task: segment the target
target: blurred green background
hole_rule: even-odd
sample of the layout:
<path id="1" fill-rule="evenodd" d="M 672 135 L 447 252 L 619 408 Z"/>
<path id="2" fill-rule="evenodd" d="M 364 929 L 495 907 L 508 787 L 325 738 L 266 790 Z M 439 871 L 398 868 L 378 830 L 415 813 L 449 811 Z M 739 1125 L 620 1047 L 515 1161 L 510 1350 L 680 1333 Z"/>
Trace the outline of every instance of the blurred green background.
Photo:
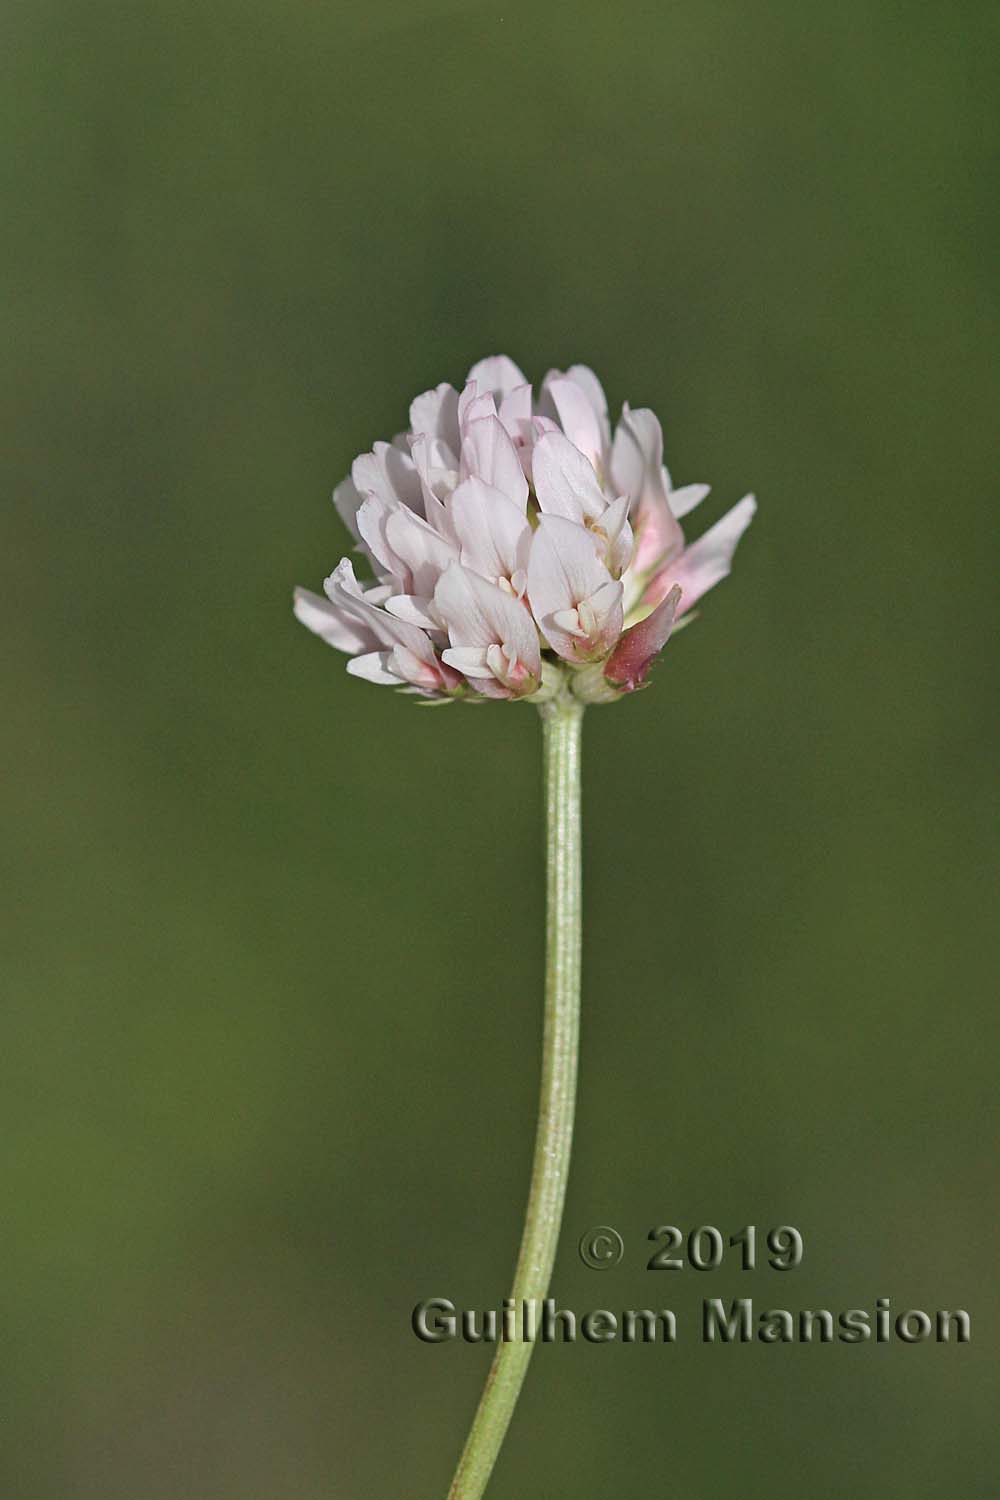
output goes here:
<path id="1" fill-rule="evenodd" d="M 430 712 L 345 676 L 342 661 L 292 622 L 292 583 L 316 587 L 346 546 L 327 495 L 357 452 L 402 427 L 411 395 L 502 349 L 539 379 L 550 364 L 592 363 L 611 395 L 659 410 L 676 481 L 712 480 L 707 521 L 753 487 L 762 506 L 735 568 L 635 701 L 589 713 L 586 729 L 586 980 L 578 1143 L 554 1291 L 571 1308 L 673 1306 L 683 1326 L 674 1349 L 583 1345 L 538 1351 L 492 1497 L 969 1496 L 995 1493 L 997 932 L 991 913 L 997 842 L 993 673 L 996 495 L 996 7 L 989 3 L 525 4 L 126 3 L 19 0 L 3 18 L 5 569 L 3 1268 L 4 1494 L 15 1500 L 287 1500 L 444 1495 L 488 1363 L 483 1347 L 419 1345 L 408 1324 L 415 1300 L 437 1294 L 479 1309 L 505 1295 L 519 1232 L 534 1126 L 542 937 L 538 722 L 526 707 Z M 784 1306 L 969 1308 L 970 1346 L 703 1347 L 695 1331 L 702 1296 Z M 807 1241 L 800 1272 L 647 1274 L 648 1227 L 795 1223 Z M 594 1222 L 621 1230 L 626 1261 L 604 1275 L 583 1268 L 574 1245 Z"/>

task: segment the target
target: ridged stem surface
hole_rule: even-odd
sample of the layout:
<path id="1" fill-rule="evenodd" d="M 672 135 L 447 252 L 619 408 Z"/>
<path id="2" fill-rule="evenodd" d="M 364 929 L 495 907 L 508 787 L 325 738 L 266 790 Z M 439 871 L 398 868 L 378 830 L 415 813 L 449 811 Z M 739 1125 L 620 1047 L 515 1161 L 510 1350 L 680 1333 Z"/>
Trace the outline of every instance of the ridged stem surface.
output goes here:
<path id="1" fill-rule="evenodd" d="M 511 1294 L 516 1309 L 517 1340 L 499 1343 L 475 1417 L 449 1493 L 449 1500 L 481 1500 L 514 1411 L 535 1343 L 522 1337 L 524 1303 L 534 1303 L 537 1315 L 548 1292 L 558 1242 L 570 1162 L 575 1103 L 580 1012 L 581 890 L 581 737 L 583 704 L 567 696 L 543 705 L 546 850 L 546 961 L 540 1106 L 528 1204 Z"/>

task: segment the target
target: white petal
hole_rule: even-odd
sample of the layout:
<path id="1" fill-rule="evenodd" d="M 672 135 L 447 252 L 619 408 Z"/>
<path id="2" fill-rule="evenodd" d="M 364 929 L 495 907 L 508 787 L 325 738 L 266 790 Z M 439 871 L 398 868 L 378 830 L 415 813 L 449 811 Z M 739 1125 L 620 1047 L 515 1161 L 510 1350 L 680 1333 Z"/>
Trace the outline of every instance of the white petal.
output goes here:
<path id="1" fill-rule="evenodd" d="M 604 440 L 598 416 L 585 391 L 577 382 L 567 376 L 558 376 L 547 380 L 547 387 L 555 406 L 563 431 L 572 444 L 583 453 L 595 470 L 604 461 Z"/>
<path id="2" fill-rule="evenodd" d="M 372 451 L 356 458 L 352 467 L 351 479 L 360 495 L 376 495 L 389 505 L 400 503 L 423 515 L 422 489 L 419 476 L 410 453 L 393 444 L 380 442 L 375 444 Z"/>
<path id="3" fill-rule="evenodd" d="M 503 398 L 499 411 L 499 418 L 514 443 L 525 477 L 531 483 L 531 452 L 536 436 L 532 403 L 532 388 L 527 384 L 515 388 Z"/>
<path id="4" fill-rule="evenodd" d="M 535 445 L 532 456 L 532 473 L 539 506 L 543 512 L 573 521 L 592 520 L 603 514 L 607 504 L 590 461 L 560 432 L 546 432 Z"/>
<path id="5" fill-rule="evenodd" d="M 404 680 L 389 669 L 390 651 L 376 651 L 353 657 L 347 664 L 347 672 L 351 675 L 377 684 L 397 686 Z"/>
<path id="6" fill-rule="evenodd" d="M 448 626 L 452 645 L 485 647 L 496 644 L 510 647 L 520 659 L 540 667 L 538 636 L 530 614 L 525 605 L 493 584 L 460 565 L 454 565 L 442 576 L 435 594 L 435 603 Z"/>
<path id="7" fill-rule="evenodd" d="M 377 642 L 374 633 L 348 614 L 317 594 L 303 588 L 296 588 L 294 595 L 294 614 L 298 620 L 327 643 L 342 651 L 352 654 L 366 650 Z"/>
<path id="8" fill-rule="evenodd" d="M 343 558 L 338 564 L 332 573 L 324 582 L 324 588 L 333 602 L 345 597 L 350 605 L 365 598 L 364 591 L 354 573 L 353 563 L 347 558 Z"/>
<path id="9" fill-rule="evenodd" d="M 442 576 L 435 593 L 435 605 L 448 626 L 452 648 L 503 648 L 503 662 L 494 654 L 486 658 L 498 680 L 517 691 L 532 691 L 541 673 L 541 658 L 537 632 L 530 613 L 523 603 L 464 567 L 455 564 Z"/>
<path id="10" fill-rule="evenodd" d="M 708 496 L 711 487 L 707 484 L 693 483 L 669 492 L 669 507 L 674 516 L 679 520 L 692 511 Z"/>
<path id="11" fill-rule="evenodd" d="M 650 409 L 633 410 L 626 404 L 615 432 L 610 463 L 610 474 L 616 493 L 627 494 L 635 502 L 666 499 L 667 489 L 664 472 L 662 430 L 658 419 Z"/>
<path id="12" fill-rule="evenodd" d="M 607 399 L 599 378 L 588 366 L 578 364 L 570 367 L 565 374 L 582 389 L 596 414 L 606 422 L 608 417 L 608 406 Z"/>
<path id="13" fill-rule="evenodd" d="M 543 515 L 533 538 L 528 573 L 528 592 L 533 614 L 552 648 L 567 659 L 581 661 L 607 654 L 622 631 L 622 584 L 614 579 L 596 554 L 593 533 L 563 517 Z"/>
<path id="14" fill-rule="evenodd" d="M 478 361 L 469 372 L 467 380 L 475 382 L 480 393 L 490 393 L 502 400 L 511 390 L 528 383 L 525 375 L 511 359 L 503 354 Z"/>
<path id="15" fill-rule="evenodd" d="M 469 419 L 468 414 L 474 403 L 479 399 L 480 392 L 475 380 L 468 380 L 459 396 L 458 411 L 460 430 L 463 430 Z"/>
<path id="16" fill-rule="evenodd" d="M 487 662 L 487 647 L 450 647 L 441 654 L 445 662 L 468 677 L 493 677 L 493 671 Z"/>
<path id="17" fill-rule="evenodd" d="M 545 615 L 564 608 L 575 608 L 581 599 L 588 597 L 611 576 L 597 555 L 592 534 L 583 526 L 557 516 L 542 516 L 534 534 L 529 562 L 529 597 L 537 619 L 541 608 Z"/>
<path id="18" fill-rule="evenodd" d="M 515 440 L 522 435 L 522 424 L 530 423 L 532 412 L 531 385 L 525 384 L 513 389 L 504 396 L 499 407 L 499 417 L 505 428 Z"/>
<path id="19" fill-rule="evenodd" d="M 466 428 L 463 441 L 460 474 L 462 479 L 474 476 L 498 489 L 523 510 L 527 504 L 528 486 L 518 454 L 510 437 L 496 416 L 470 421 Z"/>
<path id="20" fill-rule="evenodd" d="M 577 637 L 581 640 L 587 640 L 586 632 L 581 624 L 577 608 L 568 608 L 553 612 L 550 622 L 560 630 Z"/>
<path id="21" fill-rule="evenodd" d="M 425 519 L 443 536 L 450 536 L 445 503 L 458 481 L 459 460 L 449 447 L 438 438 L 419 436 L 412 440 L 412 457 L 420 479 Z"/>
<path id="22" fill-rule="evenodd" d="M 361 539 L 357 527 L 356 516 L 363 498 L 349 475 L 333 491 L 333 502 L 342 520 L 356 539 Z"/>
<path id="23" fill-rule="evenodd" d="M 455 534 L 461 547 L 461 563 L 494 583 L 503 578 L 510 580 L 526 567 L 531 538 L 531 529 L 522 510 L 500 491 L 472 476 L 458 486 L 451 498 L 449 509 Z"/>
<path id="24" fill-rule="evenodd" d="M 460 411 L 461 432 L 463 436 L 469 423 L 475 421 L 497 416 L 497 409 L 493 395 L 489 393 L 479 394 L 471 394 L 475 389 L 474 385 L 469 385 L 463 393 L 462 404 Z"/>
<path id="25" fill-rule="evenodd" d="M 385 600 L 384 607 L 386 611 L 401 620 L 423 630 L 439 631 L 443 628 L 442 623 L 433 606 L 433 599 L 404 593 L 393 595 Z"/>
<path id="26" fill-rule="evenodd" d="M 577 609 L 578 616 L 587 636 L 595 645 L 600 645 L 602 655 L 612 648 L 620 637 L 623 627 L 623 612 L 621 603 L 623 590 L 620 582 L 609 578 L 588 598 L 581 601 Z"/>
<path id="27" fill-rule="evenodd" d="M 626 405 L 615 433 L 610 462 L 611 479 L 616 491 L 628 495 L 632 502 L 638 537 L 634 567 L 641 572 L 649 572 L 663 558 L 681 551 L 684 539 L 682 530 L 673 512 L 668 498 L 669 478 L 662 461 L 662 430 L 654 413 L 646 409 L 633 411 Z"/>
<path id="28" fill-rule="evenodd" d="M 595 528 L 607 539 L 602 542 L 599 534 L 596 538 L 599 542 L 599 552 L 614 577 L 620 577 L 630 563 L 634 548 L 634 537 L 628 520 L 629 502 L 627 495 L 611 502 L 595 524 Z"/>
<path id="29" fill-rule="evenodd" d="M 425 435 L 438 440 L 447 445 L 455 455 L 460 447 L 460 436 L 458 414 L 458 393 L 449 383 L 443 383 L 415 398 L 410 407 L 410 431 L 414 436 Z"/>
<path id="30" fill-rule="evenodd" d="M 429 666 L 433 666 L 436 659 L 432 644 L 423 631 L 387 613 L 384 609 L 370 603 L 362 593 L 353 572 L 353 567 L 348 559 L 344 559 L 325 582 L 325 590 L 332 603 L 370 629 L 382 645 L 391 648 L 398 645 L 405 648 Z"/>
<path id="31" fill-rule="evenodd" d="M 388 666 L 403 680 L 430 693 L 434 693 L 442 689 L 457 686 L 460 681 L 439 660 L 433 651 L 429 660 L 422 651 L 416 651 L 403 644 L 396 644 L 391 648 Z"/>
<path id="32" fill-rule="evenodd" d="M 381 496 L 370 493 L 362 502 L 356 517 L 359 535 L 378 567 L 397 580 L 405 588 L 409 588 L 409 573 L 405 562 L 395 554 L 387 538 L 387 525 L 389 517 L 400 504 L 396 501 L 388 501 Z"/>
<path id="33" fill-rule="evenodd" d="M 432 596 L 438 578 L 451 561 L 457 558 L 457 549 L 441 536 L 428 524 L 407 510 L 400 508 L 386 517 L 384 532 L 390 551 L 406 565 L 408 575 L 405 592 L 424 597 Z"/>

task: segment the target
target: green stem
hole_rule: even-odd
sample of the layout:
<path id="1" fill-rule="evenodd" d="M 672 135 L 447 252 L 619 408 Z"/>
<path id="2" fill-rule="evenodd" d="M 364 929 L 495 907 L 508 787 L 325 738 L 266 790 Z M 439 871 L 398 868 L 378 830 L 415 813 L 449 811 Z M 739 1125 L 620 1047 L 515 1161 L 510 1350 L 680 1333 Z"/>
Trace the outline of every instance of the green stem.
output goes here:
<path id="1" fill-rule="evenodd" d="M 547 1294 L 560 1230 L 570 1158 L 575 1102 L 580 1006 L 581 888 L 580 752 L 583 705 L 566 695 L 541 706 L 545 754 L 545 777 L 547 940 L 541 1094 L 531 1183 L 521 1244 L 512 1290 L 519 1333 L 524 1305 L 533 1303 L 536 1313 Z M 449 1493 L 449 1500 L 481 1500 L 516 1405 L 535 1343 L 518 1337 L 517 1341 L 499 1343 L 472 1427 Z"/>

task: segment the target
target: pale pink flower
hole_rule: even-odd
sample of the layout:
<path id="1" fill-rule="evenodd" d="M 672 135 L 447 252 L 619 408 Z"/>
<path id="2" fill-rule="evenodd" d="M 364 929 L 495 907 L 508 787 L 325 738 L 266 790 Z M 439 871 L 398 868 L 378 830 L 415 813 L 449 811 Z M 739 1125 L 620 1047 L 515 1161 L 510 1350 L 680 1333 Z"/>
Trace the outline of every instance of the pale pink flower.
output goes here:
<path id="1" fill-rule="evenodd" d="M 297 589 L 294 613 L 310 630 L 349 656 L 348 672 L 434 700 L 546 698 L 565 688 L 588 700 L 604 701 L 640 687 L 677 619 L 729 571 L 735 547 L 755 511 L 749 495 L 689 547 L 679 522 L 710 492 L 705 484 L 674 488 L 664 463 L 661 426 L 652 411 L 626 408 L 612 436 L 605 394 L 595 374 L 583 365 L 548 372 L 535 399 L 525 375 L 504 355 L 474 364 L 461 393 L 444 383 L 410 403 L 410 430 L 358 457 L 333 498 L 374 578 L 360 583 L 349 560 L 343 560 L 325 582 L 325 598 Z"/>

